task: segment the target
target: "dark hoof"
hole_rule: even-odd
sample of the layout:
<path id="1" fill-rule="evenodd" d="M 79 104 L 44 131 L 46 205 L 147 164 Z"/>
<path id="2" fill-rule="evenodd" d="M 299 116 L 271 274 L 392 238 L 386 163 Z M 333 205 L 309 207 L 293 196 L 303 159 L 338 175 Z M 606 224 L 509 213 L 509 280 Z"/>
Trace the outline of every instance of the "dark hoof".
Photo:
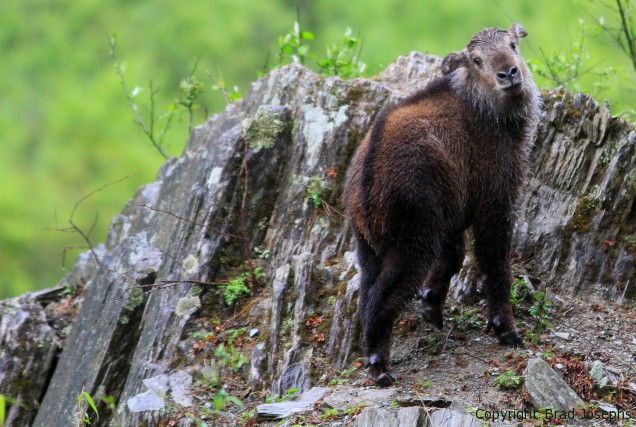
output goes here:
<path id="1" fill-rule="evenodd" d="M 504 333 L 497 335 L 499 340 L 500 344 L 504 345 L 508 345 L 516 347 L 520 347 L 523 346 L 523 340 L 520 334 L 516 330 L 512 329 Z"/>
<path id="2" fill-rule="evenodd" d="M 443 328 L 443 315 L 442 308 L 438 305 L 431 302 L 430 294 L 430 290 L 425 290 L 416 296 L 421 302 L 421 312 L 423 316 L 424 320 L 431 324 L 440 330 Z"/>
<path id="3" fill-rule="evenodd" d="M 492 329 L 494 330 L 495 334 L 499 340 L 500 344 L 512 346 L 519 347 L 523 346 L 523 340 L 520 334 L 514 329 L 500 321 L 499 317 L 496 317 L 492 320 L 488 320 L 486 332 L 488 333 Z"/>
<path id="4" fill-rule="evenodd" d="M 387 387 L 390 386 L 397 381 L 395 377 L 389 372 L 386 372 L 380 375 L 379 375 L 377 379 L 375 379 L 375 382 L 379 385 L 383 387 Z"/>
<path id="5" fill-rule="evenodd" d="M 388 371 L 387 365 L 383 362 L 379 360 L 377 356 L 373 355 L 367 360 L 366 367 L 368 367 L 370 375 L 374 382 L 381 386 L 386 387 L 391 385 L 396 382 L 396 378 Z"/>

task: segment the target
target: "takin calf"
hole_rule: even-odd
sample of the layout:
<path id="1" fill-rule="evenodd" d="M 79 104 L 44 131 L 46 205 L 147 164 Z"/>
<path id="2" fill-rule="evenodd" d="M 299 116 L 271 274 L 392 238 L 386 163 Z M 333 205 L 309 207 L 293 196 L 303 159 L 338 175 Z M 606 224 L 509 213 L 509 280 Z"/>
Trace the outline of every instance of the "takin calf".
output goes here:
<path id="1" fill-rule="evenodd" d="M 518 43 L 527 33 L 520 24 L 514 24 L 507 30 L 488 28 L 476 34 L 462 51 L 448 54 L 442 61 L 442 76 L 434 80 L 424 89 L 397 104 L 384 108 L 358 149 L 349 170 L 343 198 L 354 229 L 361 275 L 359 310 L 363 327 L 362 344 L 372 380 L 385 387 L 396 381 L 390 370 L 390 345 L 393 323 L 406 304 L 419 292 L 424 319 L 441 329 L 443 320 L 442 313 L 451 277 L 459 271 L 464 259 L 464 231 L 471 226 L 475 240 L 474 250 L 480 269 L 486 276 L 485 286 L 488 306 L 487 331 L 493 329 L 501 344 L 520 346 L 523 340 L 515 328 L 510 297 L 511 274 L 510 269 L 511 243 L 515 207 L 527 167 L 529 150 L 535 136 L 540 107 L 539 93 L 519 52 Z"/>

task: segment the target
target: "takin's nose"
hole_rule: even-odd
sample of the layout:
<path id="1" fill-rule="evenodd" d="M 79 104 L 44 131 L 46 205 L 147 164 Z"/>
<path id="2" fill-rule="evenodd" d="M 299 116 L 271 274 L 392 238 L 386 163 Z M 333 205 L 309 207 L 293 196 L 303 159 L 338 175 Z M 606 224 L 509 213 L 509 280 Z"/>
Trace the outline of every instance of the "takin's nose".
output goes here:
<path id="1" fill-rule="evenodd" d="M 516 66 L 512 66 L 506 71 L 503 70 L 498 72 L 496 75 L 499 82 L 501 83 L 505 83 L 509 82 L 512 83 L 518 73 L 518 69 Z"/>

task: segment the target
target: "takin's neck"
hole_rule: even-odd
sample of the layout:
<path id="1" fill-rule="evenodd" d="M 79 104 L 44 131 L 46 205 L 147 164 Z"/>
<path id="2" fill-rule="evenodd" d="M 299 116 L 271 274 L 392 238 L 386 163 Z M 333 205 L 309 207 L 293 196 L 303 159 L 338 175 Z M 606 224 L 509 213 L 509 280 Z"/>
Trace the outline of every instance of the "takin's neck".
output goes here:
<path id="1" fill-rule="evenodd" d="M 524 79 L 524 87 L 514 95 L 510 95 L 504 92 L 485 88 L 481 85 L 471 80 L 470 76 L 463 69 L 458 69 L 450 75 L 450 85 L 457 95 L 461 99 L 472 109 L 477 117 L 488 122 L 501 126 L 508 127 L 524 133 L 526 141 L 530 142 L 534 139 L 537 124 L 539 120 L 541 103 L 539 91 L 533 81 L 529 78 Z"/>

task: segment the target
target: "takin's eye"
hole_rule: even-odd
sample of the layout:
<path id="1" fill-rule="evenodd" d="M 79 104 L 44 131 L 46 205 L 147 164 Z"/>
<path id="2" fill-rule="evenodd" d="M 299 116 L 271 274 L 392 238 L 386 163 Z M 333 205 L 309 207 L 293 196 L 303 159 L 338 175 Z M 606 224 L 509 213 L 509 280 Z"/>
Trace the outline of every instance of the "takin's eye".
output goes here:
<path id="1" fill-rule="evenodd" d="M 474 59 L 473 57 L 473 61 L 477 66 L 481 66 L 482 62 L 481 58 L 477 57 L 475 57 Z"/>

